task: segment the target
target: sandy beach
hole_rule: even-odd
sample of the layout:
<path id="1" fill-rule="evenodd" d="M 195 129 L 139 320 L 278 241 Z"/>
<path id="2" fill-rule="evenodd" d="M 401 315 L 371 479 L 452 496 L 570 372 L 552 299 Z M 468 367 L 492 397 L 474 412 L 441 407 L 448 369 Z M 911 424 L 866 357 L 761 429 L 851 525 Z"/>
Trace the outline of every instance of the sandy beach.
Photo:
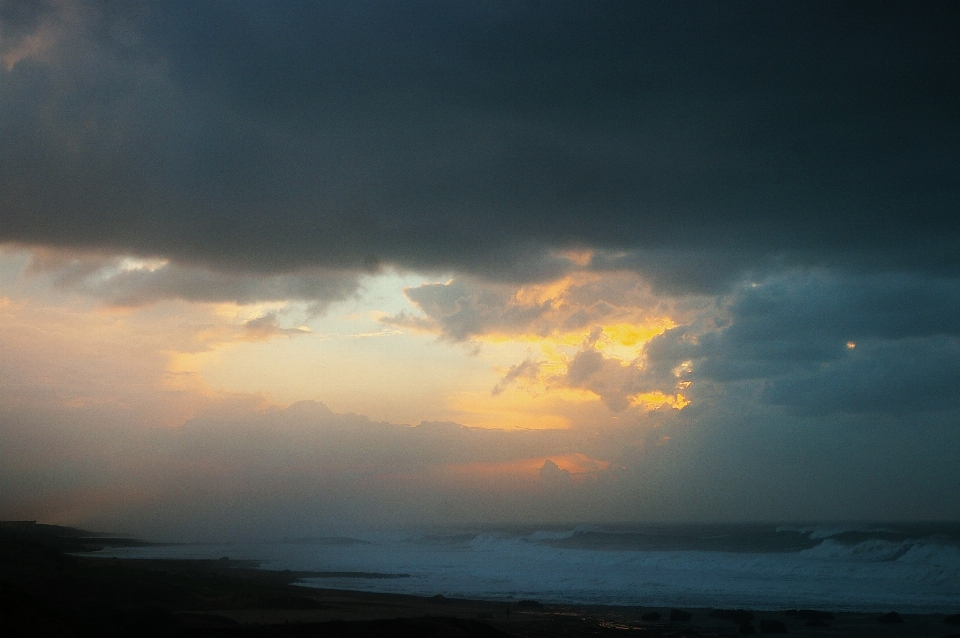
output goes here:
<path id="1" fill-rule="evenodd" d="M 5 635 L 26 636 L 505 636 L 536 638 L 552 636 L 649 636 L 653 637 L 736 636 L 758 633 L 786 633 L 797 636 L 938 637 L 960 635 L 960 626 L 944 623 L 946 615 L 902 615 L 899 623 L 880 622 L 876 613 L 815 614 L 808 610 L 761 611 L 597 606 L 548 605 L 533 601 L 497 602 L 458 599 L 442 596 L 420 597 L 304 587 L 295 584 L 314 573 L 259 570 L 253 562 L 232 560 L 126 560 L 95 558 L 76 554 L 110 544 L 137 541 L 83 537 L 78 530 L 30 524 L 11 526 L 0 527 L 0 610 Z"/>

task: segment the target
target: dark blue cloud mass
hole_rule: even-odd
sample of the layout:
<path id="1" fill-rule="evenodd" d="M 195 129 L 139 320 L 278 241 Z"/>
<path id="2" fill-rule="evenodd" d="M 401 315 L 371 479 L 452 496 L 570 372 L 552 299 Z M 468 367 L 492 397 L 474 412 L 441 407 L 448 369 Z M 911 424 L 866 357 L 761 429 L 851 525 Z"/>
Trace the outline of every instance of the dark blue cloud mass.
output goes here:
<path id="1" fill-rule="evenodd" d="M 647 346 L 648 375 L 662 382 L 681 361 L 692 361 L 694 386 L 699 382 L 752 387 L 760 402 L 783 406 L 796 414 L 808 416 L 886 414 L 898 415 L 948 411 L 960 409 L 960 283 L 953 279 L 923 280 L 891 274 L 839 278 L 835 273 L 807 273 L 780 275 L 761 282 L 743 285 L 732 297 L 718 326 L 708 330 L 683 325 L 655 339 Z M 946 417 L 953 424 L 956 415 Z"/>
<path id="2" fill-rule="evenodd" d="M 784 264 L 956 274 L 960 249 L 960 112 L 955 98 L 960 80 L 960 13 L 952 3 L 783 3 L 364 2 L 28 2 L 4 0 L 0 13 L 5 67 L 0 73 L 0 204 L 3 210 L 0 241 L 133 252 L 225 269 L 279 272 L 312 267 L 367 269 L 383 263 L 523 280 L 556 273 L 560 266 L 546 258 L 551 249 L 574 246 L 606 250 L 606 264 L 638 268 L 667 290 L 723 290 L 747 273 Z"/>

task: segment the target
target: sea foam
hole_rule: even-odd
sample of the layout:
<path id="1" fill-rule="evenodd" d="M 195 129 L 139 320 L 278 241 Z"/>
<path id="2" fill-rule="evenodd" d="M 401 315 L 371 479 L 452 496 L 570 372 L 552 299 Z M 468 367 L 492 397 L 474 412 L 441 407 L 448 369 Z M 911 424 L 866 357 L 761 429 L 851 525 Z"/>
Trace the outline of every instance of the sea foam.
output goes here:
<path id="1" fill-rule="evenodd" d="M 338 577 L 305 578 L 305 586 L 499 600 L 533 598 L 546 602 L 656 606 L 743 607 L 758 609 L 811 608 L 841 610 L 954 613 L 960 601 L 960 528 L 953 526 L 885 526 L 764 526 L 760 525 L 584 526 L 537 528 L 498 528 L 353 534 L 354 542 L 328 543 L 321 539 L 267 543 L 124 548 L 110 551 L 109 555 L 202 558 L 229 557 L 260 560 L 264 568 L 339 573 Z M 363 579 L 363 573 L 404 575 L 400 578 Z"/>

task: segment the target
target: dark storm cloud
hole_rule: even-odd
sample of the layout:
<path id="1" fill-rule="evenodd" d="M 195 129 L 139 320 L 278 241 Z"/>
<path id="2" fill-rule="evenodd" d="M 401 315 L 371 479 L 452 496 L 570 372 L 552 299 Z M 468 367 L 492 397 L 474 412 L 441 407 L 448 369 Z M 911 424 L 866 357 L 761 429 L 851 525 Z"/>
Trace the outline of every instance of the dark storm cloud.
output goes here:
<path id="1" fill-rule="evenodd" d="M 744 285 L 733 297 L 717 328 L 705 330 L 688 327 L 676 328 L 653 340 L 646 348 L 648 377 L 668 379 L 671 370 L 682 361 L 692 361 L 694 388 L 699 382 L 755 385 L 761 401 L 785 406 L 799 414 L 821 416 L 835 413 L 895 415 L 960 408 L 960 320 L 960 284 L 955 280 L 921 278 L 890 274 L 840 278 L 830 273 L 783 274 L 755 284 Z"/>
<path id="2" fill-rule="evenodd" d="M 773 378 L 766 382 L 762 397 L 771 403 L 785 405 L 801 415 L 821 416 L 834 413 L 912 415 L 929 411 L 956 410 L 960 405 L 960 339 L 935 338 L 872 342 L 860 345 L 849 356 L 832 360 L 815 369 L 808 368 L 793 374 Z"/>
<path id="3" fill-rule="evenodd" d="M 230 269 L 272 272 L 312 267 L 369 268 L 380 263 L 524 279 L 548 276 L 566 267 L 548 256 L 553 247 L 578 246 L 605 249 L 615 265 L 632 265 L 671 290 L 720 290 L 745 273 L 781 263 L 953 273 L 960 262 L 960 159 L 958 10 L 949 3 L 863 6 L 843 3 L 433 3 L 61 2 L 48 5 L 4 1 L 1 12 L 5 68 L 0 85 L 0 241 L 125 251 Z"/>
<path id="4" fill-rule="evenodd" d="M 852 355 L 848 342 L 855 345 L 863 341 L 895 341 L 960 336 L 960 284 L 954 280 L 930 280 L 891 275 L 838 279 L 825 273 L 778 277 L 757 285 L 743 287 L 730 309 L 730 326 L 720 332 L 706 335 L 700 341 L 699 348 L 713 357 L 700 371 L 719 379 L 754 378 L 818 365 Z"/>
<path id="5" fill-rule="evenodd" d="M 40 26 L 47 15 L 53 11 L 51 3 L 40 0 L 4 0 L 0 5 L 0 34 L 4 39 L 16 40 L 35 32 Z"/>

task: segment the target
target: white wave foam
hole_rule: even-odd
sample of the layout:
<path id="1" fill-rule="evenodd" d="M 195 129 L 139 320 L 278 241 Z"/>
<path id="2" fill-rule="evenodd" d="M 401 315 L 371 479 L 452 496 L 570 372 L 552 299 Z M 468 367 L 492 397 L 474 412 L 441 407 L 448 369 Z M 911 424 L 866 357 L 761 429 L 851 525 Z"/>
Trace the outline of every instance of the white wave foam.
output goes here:
<path id="1" fill-rule="evenodd" d="M 579 525 L 569 530 L 539 530 L 532 533 L 526 537 L 530 540 L 536 542 L 563 540 L 582 534 L 596 532 L 604 532 L 602 527 L 594 525 Z"/>
<path id="2" fill-rule="evenodd" d="M 868 534 L 873 533 L 895 533 L 895 530 L 887 528 L 874 526 L 850 525 L 830 525 L 820 526 L 820 525 L 796 527 L 797 526 L 778 526 L 775 531 L 778 532 L 793 532 L 808 536 L 809 539 L 814 540 L 826 539 L 843 534 L 854 533 Z"/>
<path id="3" fill-rule="evenodd" d="M 798 552 L 755 552 L 590 550 L 559 547 L 544 541 L 557 540 L 595 529 L 540 530 L 529 533 L 488 532 L 444 537 L 408 535 L 363 536 L 371 543 L 335 547 L 328 544 L 270 544 L 239 546 L 195 546 L 128 548 L 114 550 L 111 555 L 142 556 L 152 555 L 264 559 L 267 568 L 276 569 L 410 574 L 410 578 L 367 581 L 325 579 L 306 584 L 347 589 L 361 587 L 370 591 L 499 599 L 535 598 L 543 601 L 668 606 L 748 607 L 762 609 L 813 607 L 837 610 L 936 612 L 952 610 L 960 596 L 960 548 L 926 539 L 897 542 L 875 539 L 849 545 L 827 538 L 816 547 Z"/>

